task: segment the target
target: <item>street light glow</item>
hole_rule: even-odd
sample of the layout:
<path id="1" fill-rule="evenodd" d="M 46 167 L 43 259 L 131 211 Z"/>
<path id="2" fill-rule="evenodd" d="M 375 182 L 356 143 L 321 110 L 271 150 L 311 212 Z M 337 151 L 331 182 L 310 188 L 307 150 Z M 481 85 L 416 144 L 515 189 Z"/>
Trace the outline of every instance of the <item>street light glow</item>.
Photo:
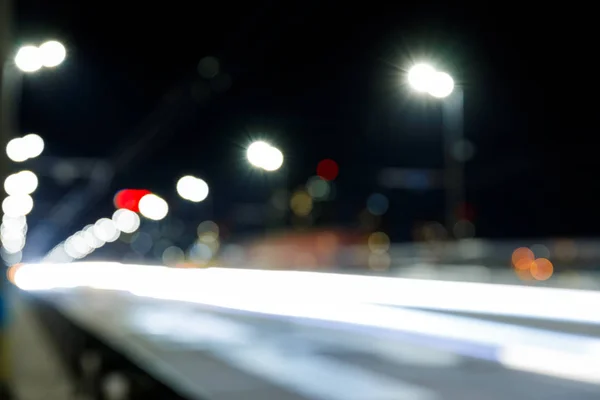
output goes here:
<path id="1" fill-rule="evenodd" d="M 66 48 L 59 42 L 54 40 L 45 42 L 39 47 L 30 45 L 24 46 L 19 49 L 14 60 L 16 65 L 22 72 L 31 73 L 38 71 L 43 67 L 49 68 L 53 68 L 61 64 L 66 59 Z"/>
<path id="2" fill-rule="evenodd" d="M 454 81 L 450 75 L 444 72 L 436 72 L 433 78 L 431 85 L 429 89 L 429 94 L 434 97 L 439 98 L 444 98 L 448 96 L 453 92 L 454 86 Z"/>
<path id="3" fill-rule="evenodd" d="M 61 64 L 65 60 L 66 56 L 66 50 L 64 46 L 60 42 L 56 41 L 47 41 L 39 47 L 41 62 L 43 66 L 49 68 L 53 68 Z"/>
<path id="4" fill-rule="evenodd" d="M 410 85 L 415 91 L 420 92 L 428 92 L 432 81 L 432 79 L 436 72 L 434 68 L 429 65 L 425 64 L 417 64 L 411 68 L 408 74 L 408 81 Z"/>
<path id="5" fill-rule="evenodd" d="M 448 96 L 453 92 L 455 84 L 453 78 L 447 73 L 435 70 L 434 68 L 427 64 L 417 64 L 409 70 L 408 77 L 408 84 L 416 91 L 422 93 L 427 93 L 433 97 L 438 98 L 444 98 Z"/>
<path id="6" fill-rule="evenodd" d="M 278 170 L 283 164 L 284 157 L 281 151 L 275 147 L 271 147 L 264 160 L 262 168 L 270 172 Z"/>
<path id="7" fill-rule="evenodd" d="M 29 195 L 33 193 L 37 188 L 38 184 L 38 179 L 36 175 L 30 171 L 27 170 L 12 174 L 6 178 L 4 184 L 4 188 L 7 194 L 12 195 Z"/>
<path id="8" fill-rule="evenodd" d="M 22 72 L 29 73 L 35 72 L 42 68 L 43 64 L 42 59 L 42 53 L 38 47 L 29 45 L 20 48 L 16 55 L 14 60 L 16 65 Z"/>
<path id="9" fill-rule="evenodd" d="M 14 138 L 10 140 L 6 147 L 7 156 L 14 162 L 22 162 L 39 156 L 43 152 L 45 145 L 43 140 L 38 134 L 29 134 L 19 138 Z"/>
<path id="10" fill-rule="evenodd" d="M 43 151 L 45 146 L 44 141 L 39 135 L 32 133 L 23 136 L 23 142 L 28 152 L 28 158 L 32 159 L 38 157 Z"/>
<path id="11" fill-rule="evenodd" d="M 178 180 L 176 187 L 178 193 L 180 197 L 189 201 L 194 202 L 200 202 L 204 200 L 208 197 L 209 191 L 209 186 L 204 180 L 189 175 L 183 177 Z"/>
<path id="12" fill-rule="evenodd" d="M 28 156 L 28 150 L 22 138 L 14 138 L 9 141 L 6 147 L 6 153 L 9 158 L 14 162 L 22 162 L 26 161 L 29 157 Z"/>
<path id="13" fill-rule="evenodd" d="M 165 200 L 154 194 L 148 194 L 143 196 L 139 202 L 139 209 L 141 214 L 145 217 L 149 219 L 157 221 L 165 218 L 168 213 L 168 204 Z"/>
<path id="14" fill-rule="evenodd" d="M 24 194 L 18 195 L 10 195 L 6 197 L 2 203 L 2 210 L 7 216 L 15 218 L 25 216 L 31 212 L 33 208 L 33 200 L 31 196 Z"/>
<path id="15" fill-rule="evenodd" d="M 270 172 L 278 170 L 283 165 L 284 159 L 283 153 L 278 149 L 263 141 L 255 141 L 247 148 L 247 157 L 249 162 L 254 166 Z"/>

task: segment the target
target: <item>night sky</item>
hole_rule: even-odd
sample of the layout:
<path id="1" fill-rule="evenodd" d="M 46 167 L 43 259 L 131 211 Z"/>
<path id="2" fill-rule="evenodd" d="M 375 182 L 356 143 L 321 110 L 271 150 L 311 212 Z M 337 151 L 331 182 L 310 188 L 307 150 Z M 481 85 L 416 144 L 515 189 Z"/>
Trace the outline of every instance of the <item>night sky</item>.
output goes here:
<path id="1" fill-rule="evenodd" d="M 73 221 L 72 232 L 112 212 L 112 195 L 122 187 L 144 187 L 174 200 L 176 179 L 188 172 L 204 178 L 210 185 L 214 218 L 225 218 L 232 204 L 261 200 L 273 177 L 258 176 L 244 161 L 244 147 L 254 138 L 268 139 L 279 146 L 285 155 L 290 189 L 315 174 L 317 161 L 330 157 L 340 164 L 337 202 L 340 212 L 337 223 L 360 213 L 370 192 L 384 192 L 390 199 L 390 211 L 384 223 L 398 240 L 407 239 L 414 221 L 443 219 L 442 191 L 389 190 L 378 187 L 376 172 L 385 167 L 440 168 L 443 160 L 439 103 L 412 95 L 405 83 L 405 71 L 413 62 L 430 60 L 453 76 L 465 91 L 465 133 L 477 150 L 467 167 L 467 199 L 474 209 L 478 237 L 523 237 L 595 235 L 600 219 L 595 199 L 599 185 L 594 173 L 598 166 L 593 86 L 597 84 L 594 75 L 591 25 L 583 23 L 585 10 L 538 8 L 521 5 L 454 5 L 418 2 L 418 6 L 400 2 L 242 2 L 220 3 L 175 1 L 155 3 L 22 0 L 17 10 L 16 43 L 38 42 L 51 37 L 64 42 L 69 52 L 67 61 L 57 69 L 26 77 L 20 121 L 24 131 L 36 131 L 47 140 L 47 154 L 63 157 L 116 157 L 124 143 L 151 129 L 140 124 L 152 115 L 149 126 L 164 124 L 163 131 L 145 144 L 117 173 L 111 189 L 78 221 Z M 219 60 L 222 81 L 211 83 L 198 75 L 198 62 L 209 55 Z M 44 181 L 35 196 L 51 204 L 68 190 Z M 186 205 L 185 213 L 209 213 L 204 203 L 195 210 Z M 40 205 L 33 217 L 42 219 L 45 208 Z"/>

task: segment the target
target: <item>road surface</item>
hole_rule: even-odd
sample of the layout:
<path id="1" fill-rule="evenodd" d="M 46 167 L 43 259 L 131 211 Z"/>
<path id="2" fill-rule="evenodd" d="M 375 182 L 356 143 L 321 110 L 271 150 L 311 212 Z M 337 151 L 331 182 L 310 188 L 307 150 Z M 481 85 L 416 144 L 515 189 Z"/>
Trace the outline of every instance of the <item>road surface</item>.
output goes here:
<path id="1" fill-rule="evenodd" d="M 124 292 L 86 289 L 69 289 L 38 293 L 80 324 L 99 335 L 148 370 L 168 383 L 190 399 L 231 400 L 402 400 L 561 399 L 580 400 L 600 398 L 600 385 L 569 379 L 557 378 L 556 374 L 541 374 L 524 372 L 499 361 L 497 346 L 456 337 L 445 340 L 425 330 L 416 333 L 410 326 L 403 332 L 298 317 L 294 318 L 237 311 L 191 303 L 153 299 Z M 519 333 L 526 325 L 539 326 L 526 319 L 478 315 L 460 315 L 472 324 L 511 323 L 507 332 Z M 567 323 L 555 323 L 534 335 L 555 334 L 564 328 L 573 334 L 582 332 Z M 426 316 L 457 318 L 446 313 L 426 312 Z M 571 335 L 563 340 L 578 342 L 579 337 Z M 592 329 L 586 334 L 598 334 L 600 344 L 600 331 Z M 506 340 L 513 334 L 492 341 Z"/>

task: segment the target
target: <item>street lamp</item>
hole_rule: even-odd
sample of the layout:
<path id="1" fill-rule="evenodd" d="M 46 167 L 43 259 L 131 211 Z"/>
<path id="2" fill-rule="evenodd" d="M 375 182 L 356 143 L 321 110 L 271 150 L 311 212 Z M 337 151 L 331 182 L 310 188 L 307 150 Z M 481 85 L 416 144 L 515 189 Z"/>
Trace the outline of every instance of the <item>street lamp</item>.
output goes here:
<path id="1" fill-rule="evenodd" d="M 203 201 L 208 197 L 209 191 L 209 187 L 207 183 L 201 179 L 188 175 L 179 179 L 176 186 L 177 192 L 179 196 L 186 200 L 197 203 Z"/>
<path id="2" fill-rule="evenodd" d="M 408 72 L 408 83 L 415 92 L 428 94 L 432 97 L 443 100 L 442 105 L 442 112 L 445 161 L 444 178 L 446 190 L 446 223 L 448 232 L 452 232 L 457 221 L 456 214 L 459 206 L 463 205 L 465 196 L 464 177 L 464 160 L 455 156 L 456 149 L 463 144 L 464 130 L 463 124 L 464 106 L 464 94 L 461 86 L 456 86 L 452 77 L 445 72 L 438 71 L 429 64 L 415 64 Z"/>
<path id="3" fill-rule="evenodd" d="M 275 171 L 282 167 L 284 160 L 283 153 L 275 147 L 263 141 L 254 141 L 247 149 L 247 160 L 254 166 L 269 172 Z"/>
<path id="4" fill-rule="evenodd" d="M 31 73 L 36 72 L 43 67 L 49 68 L 53 68 L 61 64 L 66 59 L 66 49 L 59 41 L 48 41 L 39 46 L 27 45 L 20 48 L 17 53 L 14 60 L 16 65 L 19 70 L 25 73 Z"/>
<path id="5" fill-rule="evenodd" d="M 455 87 L 453 78 L 447 73 L 435 70 L 434 68 L 427 64 L 417 64 L 410 69 L 408 75 L 408 81 L 410 85 L 416 92 L 427 93 L 436 98 L 445 98 L 451 95 Z"/>
<path id="6" fill-rule="evenodd" d="M 154 194 L 147 194 L 141 198 L 139 202 L 139 210 L 142 215 L 150 220 L 159 221 L 163 219 L 167 216 L 169 209 L 168 203 L 165 200 Z"/>

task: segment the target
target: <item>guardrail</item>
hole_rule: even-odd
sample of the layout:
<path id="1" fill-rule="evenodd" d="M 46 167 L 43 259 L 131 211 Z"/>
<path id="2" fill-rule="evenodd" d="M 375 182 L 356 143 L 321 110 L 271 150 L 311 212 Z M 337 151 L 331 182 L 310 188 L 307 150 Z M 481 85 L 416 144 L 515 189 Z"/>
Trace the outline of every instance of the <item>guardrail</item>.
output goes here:
<path id="1" fill-rule="evenodd" d="M 38 319 L 45 328 L 62 359 L 71 374 L 76 385 L 76 396 L 98 400 L 186 400 L 182 396 L 105 342 L 96 335 L 70 319 L 50 303 L 34 294 L 21 293 L 31 305 Z"/>

